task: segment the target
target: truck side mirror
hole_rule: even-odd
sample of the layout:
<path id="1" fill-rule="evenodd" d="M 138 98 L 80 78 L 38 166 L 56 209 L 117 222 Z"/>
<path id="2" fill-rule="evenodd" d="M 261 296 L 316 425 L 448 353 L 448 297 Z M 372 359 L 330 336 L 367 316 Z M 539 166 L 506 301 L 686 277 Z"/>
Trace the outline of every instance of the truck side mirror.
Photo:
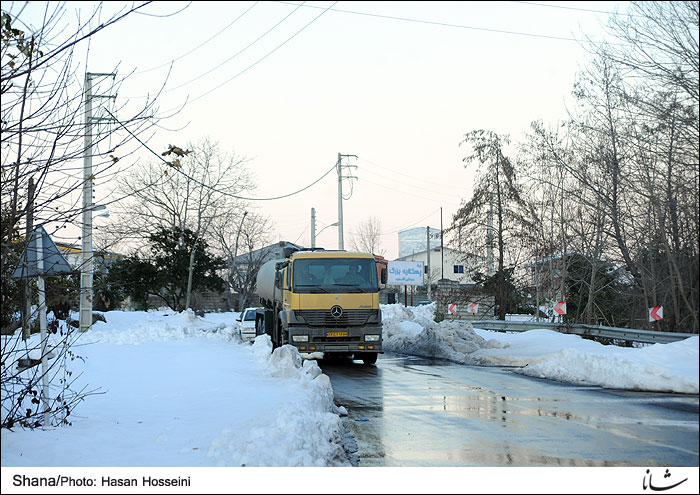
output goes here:
<path id="1" fill-rule="evenodd" d="M 281 273 L 282 272 L 278 271 L 275 274 L 275 287 L 277 288 L 281 288 Z"/>
<path id="2" fill-rule="evenodd" d="M 381 271 L 380 280 L 382 284 L 386 284 L 387 282 L 387 270 L 386 268 L 382 268 Z"/>

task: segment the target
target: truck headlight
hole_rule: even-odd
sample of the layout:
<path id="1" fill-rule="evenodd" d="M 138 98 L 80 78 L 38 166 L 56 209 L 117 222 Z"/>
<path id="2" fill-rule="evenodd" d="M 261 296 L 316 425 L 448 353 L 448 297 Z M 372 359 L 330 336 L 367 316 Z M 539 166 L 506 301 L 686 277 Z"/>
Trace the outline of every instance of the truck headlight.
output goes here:
<path id="1" fill-rule="evenodd" d="M 309 338 L 308 339 L 308 335 L 294 335 L 293 334 L 292 339 L 294 342 L 308 342 Z"/>
<path id="2" fill-rule="evenodd" d="M 375 334 L 369 334 L 365 335 L 365 341 L 368 342 L 375 342 L 380 340 L 381 335 Z"/>

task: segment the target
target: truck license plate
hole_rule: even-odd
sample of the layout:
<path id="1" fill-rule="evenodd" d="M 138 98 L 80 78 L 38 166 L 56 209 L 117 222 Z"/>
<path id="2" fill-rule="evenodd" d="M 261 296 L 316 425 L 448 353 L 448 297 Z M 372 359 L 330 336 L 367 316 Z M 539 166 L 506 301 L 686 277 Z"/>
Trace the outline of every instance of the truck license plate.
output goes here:
<path id="1" fill-rule="evenodd" d="M 326 337 L 346 337 L 348 336 L 348 332 L 346 331 L 340 331 L 336 332 L 328 332 L 326 333 Z"/>

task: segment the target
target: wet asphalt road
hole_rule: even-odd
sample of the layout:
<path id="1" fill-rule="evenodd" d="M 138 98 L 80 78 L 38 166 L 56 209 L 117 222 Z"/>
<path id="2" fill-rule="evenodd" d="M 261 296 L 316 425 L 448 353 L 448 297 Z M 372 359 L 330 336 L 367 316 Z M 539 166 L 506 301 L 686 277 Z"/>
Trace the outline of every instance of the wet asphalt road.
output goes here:
<path id="1" fill-rule="evenodd" d="M 361 361 L 337 360 L 319 360 L 319 365 L 332 381 L 336 404 L 348 410 L 347 427 L 355 435 L 358 445 L 359 466 L 387 466 L 454 467 L 482 466 L 698 466 L 698 396 L 621 391 L 561 383 L 518 375 L 508 368 L 471 366 L 411 356 L 382 354 L 375 365 L 364 366 Z"/>

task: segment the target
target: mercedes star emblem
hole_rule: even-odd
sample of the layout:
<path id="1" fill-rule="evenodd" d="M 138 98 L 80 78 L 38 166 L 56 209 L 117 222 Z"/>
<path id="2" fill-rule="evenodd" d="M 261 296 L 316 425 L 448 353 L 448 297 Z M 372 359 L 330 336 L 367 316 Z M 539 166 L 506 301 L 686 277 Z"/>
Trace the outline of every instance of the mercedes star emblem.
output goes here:
<path id="1" fill-rule="evenodd" d="M 341 307 L 337 305 L 334 305 L 330 310 L 331 315 L 335 318 L 338 318 L 342 316 L 343 311 Z"/>

